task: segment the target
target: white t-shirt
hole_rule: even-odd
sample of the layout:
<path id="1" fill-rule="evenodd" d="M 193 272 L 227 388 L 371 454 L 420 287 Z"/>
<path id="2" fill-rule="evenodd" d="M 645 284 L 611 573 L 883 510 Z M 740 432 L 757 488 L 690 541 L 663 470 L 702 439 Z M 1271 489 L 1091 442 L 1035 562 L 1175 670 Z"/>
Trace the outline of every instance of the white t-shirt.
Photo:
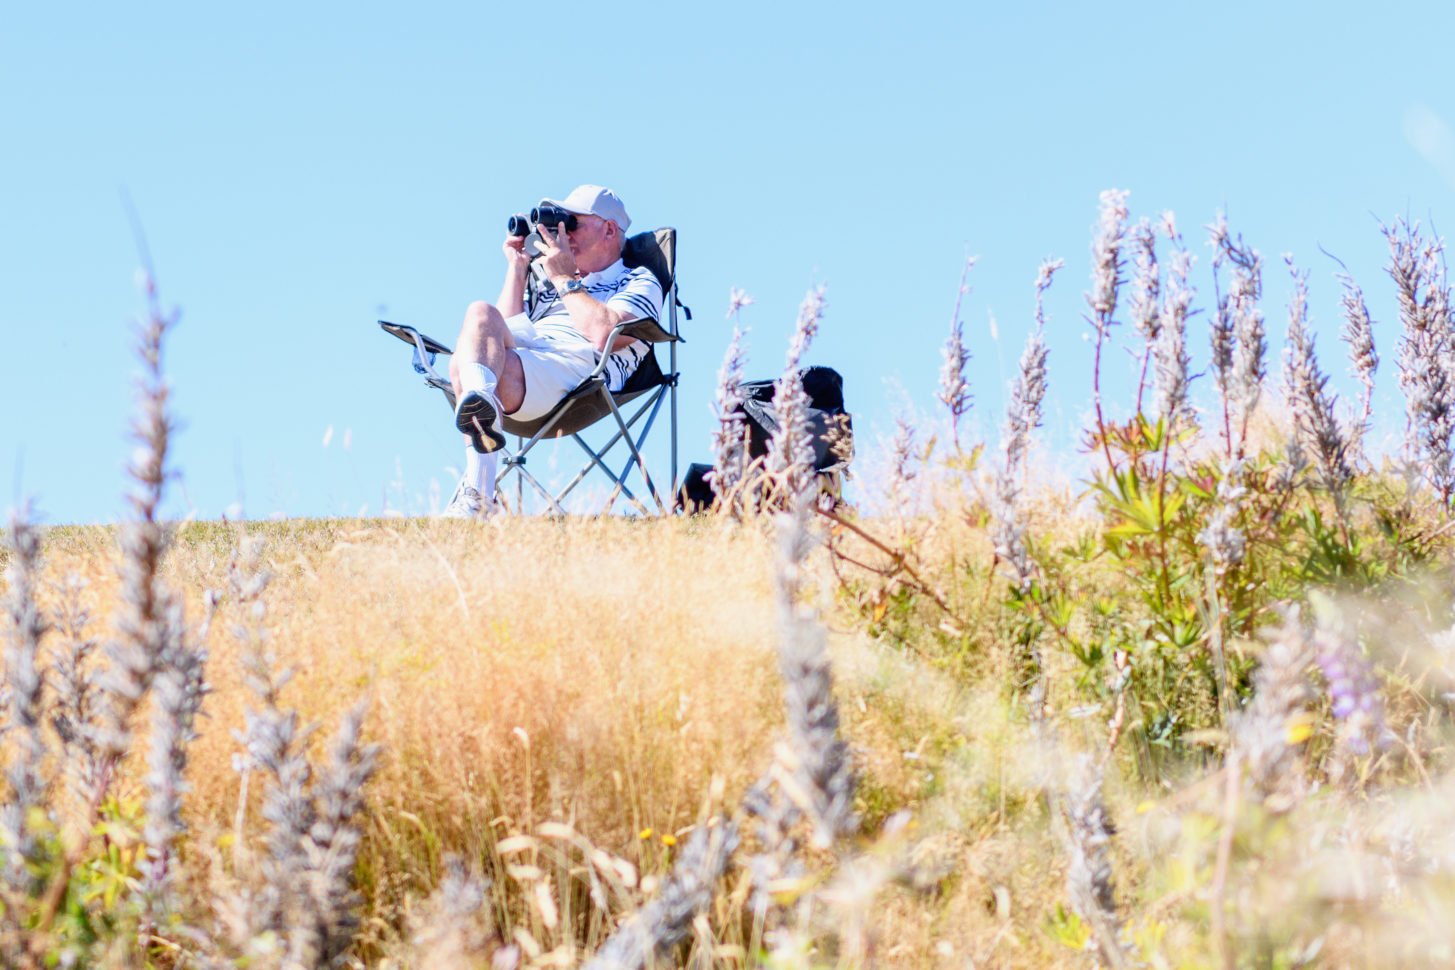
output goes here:
<path id="1" fill-rule="evenodd" d="M 664 298 L 661 286 L 655 275 L 645 267 L 628 268 L 619 259 L 601 272 L 586 274 L 582 279 L 591 297 L 634 318 L 659 319 Z M 557 292 L 549 284 L 538 292 L 536 301 L 529 314 L 538 338 L 562 344 L 590 343 L 584 335 L 572 325 L 567 308 Z M 609 391 L 619 391 L 650 349 L 641 340 L 633 340 L 628 345 L 610 355 L 604 371 Z"/>

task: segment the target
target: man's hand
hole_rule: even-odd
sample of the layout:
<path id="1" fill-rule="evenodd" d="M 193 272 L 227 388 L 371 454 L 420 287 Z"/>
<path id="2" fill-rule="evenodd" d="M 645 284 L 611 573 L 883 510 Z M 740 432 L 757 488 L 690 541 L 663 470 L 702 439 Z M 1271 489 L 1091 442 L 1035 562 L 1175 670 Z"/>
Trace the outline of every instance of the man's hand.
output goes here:
<path id="1" fill-rule="evenodd" d="M 502 247 L 509 270 L 523 279 L 527 273 L 531 257 L 524 251 L 525 237 L 507 235 Z"/>
<path id="2" fill-rule="evenodd" d="M 578 268 L 571 250 L 564 224 L 558 224 L 553 231 L 542 226 L 539 233 L 541 250 L 543 254 L 542 266 L 548 279 L 553 281 L 565 277 L 577 276 Z"/>

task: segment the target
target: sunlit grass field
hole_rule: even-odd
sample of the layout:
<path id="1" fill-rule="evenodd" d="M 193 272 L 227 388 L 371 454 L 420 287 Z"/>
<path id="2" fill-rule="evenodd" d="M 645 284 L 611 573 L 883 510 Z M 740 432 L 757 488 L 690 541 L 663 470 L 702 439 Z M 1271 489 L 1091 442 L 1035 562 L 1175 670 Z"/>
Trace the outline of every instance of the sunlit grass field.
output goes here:
<path id="1" fill-rule="evenodd" d="M 525 936 L 538 958 L 578 959 L 611 930 L 610 914 L 569 927 L 559 914 L 580 905 L 580 841 L 608 854 L 638 876 L 612 908 L 650 898 L 684 834 L 713 814 L 729 813 L 770 761 L 784 728 L 770 575 L 775 556 L 768 522 L 500 519 L 484 524 L 394 520 L 185 525 L 177 532 L 164 576 L 200 617 L 207 589 L 222 590 L 240 538 L 262 538 L 260 568 L 273 574 L 266 593 L 266 648 L 296 673 L 283 697 L 304 719 L 331 728 L 360 696 L 370 703 L 364 735 L 384 748 L 366 792 L 358 873 L 365 915 L 353 960 L 416 966 L 418 922 L 451 854 L 469 861 L 494 881 L 476 948 L 446 949 L 461 966 L 484 965 L 500 946 Z M 859 834 L 830 852 L 814 853 L 806 891 L 821 893 L 804 960 L 833 963 L 839 931 L 853 927 L 857 959 L 883 966 L 1057 966 L 1079 958 L 1088 933 L 1066 902 L 1067 857 L 1053 831 L 1043 775 L 1064 771 L 1077 751 L 1101 751 L 1112 704 L 1096 705 L 1073 656 L 1047 656 L 1059 748 L 1036 739 L 1018 695 L 1018 648 L 990 634 L 1004 627 L 1004 597 L 986 536 L 959 515 L 913 520 L 858 520 L 859 527 L 918 547 L 919 577 L 949 598 L 953 617 L 903 583 L 816 553 L 813 600 L 829 630 L 836 694 L 858 779 Z M 1377 641 L 1373 651 L 1389 663 L 1402 728 L 1421 750 L 1417 765 L 1396 744 L 1349 769 L 1398 784 L 1360 784 L 1353 800 L 1316 790 L 1295 808 L 1244 823 L 1230 856 L 1240 918 L 1264 927 L 1273 954 L 1324 939 L 1345 947 L 1338 965 L 1424 964 L 1448 939 L 1435 917 L 1443 903 L 1444 869 L 1421 867 L 1448 848 L 1447 724 L 1417 681 L 1442 677 L 1439 655 L 1415 642 Z M 1208 965 L 1208 898 L 1218 858 L 1221 739 L 1160 745 L 1152 735 L 1161 703 L 1146 696 L 1113 756 L 1106 788 L 1119 907 L 1141 952 L 1175 965 Z M 266 828 L 234 767 L 245 709 L 258 703 L 240 682 L 242 642 L 228 628 L 254 622 L 224 605 L 208 635 L 210 696 L 188 763 L 187 855 L 196 899 L 204 899 L 236 849 Z M 113 529 L 57 528 L 46 535 L 46 581 L 80 575 L 93 616 L 116 612 L 118 553 Z M 1370 916 L 1399 875 L 1340 868 L 1351 842 L 1393 840 L 1392 826 L 1423 834 L 1406 876 L 1418 880 L 1392 913 Z M 728 877 L 704 940 L 692 952 L 723 966 L 744 963 L 753 936 L 742 872 Z M 1327 758 L 1334 724 L 1325 710 L 1300 748 L 1301 772 Z M 1115 595 L 1117 580 L 1094 561 L 1064 580 Z M 872 874 L 836 883 L 849 857 L 873 859 Z M 139 798 L 142 767 L 133 759 L 117 797 Z M 1066 514 L 1059 526 L 1069 536 L 1090 523 Z M 1432 610 L 1440 591 L 1421 582 L 1417 595 Z M 843 553 L 867 561 L 875 551 L 862 544 Z M 1234 648 L 1251 660 L 1262 648 L 1248 641 Z M 500 853 L 521 835 L 541 843 Z M 1390 631 L 1409 618 L 1379 617 Z"/>
<path id="2" fill-rule="evenodd" d="M 774 554 L 767 528 L 716 521 L 498 519 L 484 525 L 400 520 L 329 520 L 245 525 L 189 524 L 178 530 L 164 575 L 200 617 L 206 590 L 225 590 L 229 563 L 242 536 L 263 538 L 261 566 L 273 574 L 266 596 L 267 649 L 296 672 L 283 697 L 307 720 L 331 727 L 360 696 L 370 700 L 365 734 L 385 751 L 368 789 L 360 874 L 367 902 L 368 945 L 386 954 L 410 909 L 435 887 L 446 854 L 498 863 L 497 842 L 562 822 L 649 877 L 666 873 L 678 834 L 740 796 L 769 763 L 784 722 L 774 650 L 777 629 L 769 579 Z M 875 641 L 834 606 L 832 575 L 825 571 L 821 603 L 830 621 L 840 709 L 861 777 L 858 803 L 867 842 L 892 814 L 943 801 L 948 785 L 957 804 L 937 808 L 937 866 L 1004 828 L 1005 797 L 989 789 L 960 804 L 966 786 L 1001 784 L 1018 773 L 988 741 L 1007 732 L 994 685 L 960 684 L 911 652 Z M 208 680 L 214 688 L 188 762 L 190 852 L 205 857 L 260 823 L 240 809 L 241 780 L 233 767 L 244 710 L 257 702 L 241 684 L 240 643 L 226 627 L 250 621 L 223 608 L 209 636 Z M 928 940 L 952 946 L 985 916 L 977 901 L 945 899 L 943 886 L 922 893 L 903 888 L 875 919 L 881 952 L 911 964 L 932 956 Z M 114 529 L 53 529 L 46 539 L 46 581 L 74 574 L 87 579 L 86 603 L 97 618 L 117 611 L 117 553 Z M 119 797 L 137 797 L 141 767 L 133 764 Z M 946 922 L 945 906 L 966 907 L 971 923 Z M 499 905 L 528 904 L 531 894 L 503 894 Z M 1033 886 L 1051 877 L 1026 870 Z"/>

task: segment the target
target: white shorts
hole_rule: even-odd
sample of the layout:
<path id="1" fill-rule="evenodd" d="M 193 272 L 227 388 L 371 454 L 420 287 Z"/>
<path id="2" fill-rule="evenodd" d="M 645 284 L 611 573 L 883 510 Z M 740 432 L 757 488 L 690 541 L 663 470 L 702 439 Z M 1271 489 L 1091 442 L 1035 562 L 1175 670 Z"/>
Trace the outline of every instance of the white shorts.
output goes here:
<path id="1" fill-rule="evenodd" d="M 598 353 L 589 343 L 560 341 L 537 336 L 527 317 L 522 314 L 507 320 L 516 342 L 515 352 L 520 360 L 524 376 L 525 392 L 520 408 L 506 416 L 514 420 L 525 422 L 537 420 L 545 415 L 592 373 L 598 363 Z"/>

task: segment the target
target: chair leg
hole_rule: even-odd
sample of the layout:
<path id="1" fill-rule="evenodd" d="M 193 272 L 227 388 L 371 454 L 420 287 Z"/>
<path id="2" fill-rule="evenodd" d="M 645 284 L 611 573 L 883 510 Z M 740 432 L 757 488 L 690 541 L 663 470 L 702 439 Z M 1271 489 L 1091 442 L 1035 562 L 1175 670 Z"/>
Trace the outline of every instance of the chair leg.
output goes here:
<path id="1" fill-rule="evenodd" d="M 635 497 L 625 483 L 626 469 L 619 475 L 605 464 L 605 456 L 624 436 L 631 448 L 631 438 L 620 429 L 620 419 L 618 415 L 619 428 L 599 451 L 595 450 L 578 433 L 572 436 L 590 459 L 577 473 L 570 483 L 557 495 L 557 500 L 562 499 L 586 478 L 594 467 L 614 482 L 615 486 L 603 511 L 609 511 L 617 496 L 623 494 L 644 515 L 651 516 L 652 512 Z M 663 389 L 659 389 L 640 406 L 625 423 L 627 430 L 634 426 L 642 417 L 651 413 L 641 435 L 642 440 L 648 434 L 660 405 Z M 660 509 L 660 499 L 654 496 Z M 608 402 L 614 409 L 614 402 Z M 651 482 L 648 477 L 647 482 L 650 487 Z"/>
<path id="2" fill-rule="evenodd" d="M 517 481 L 517 508 L 519 513 L 523 513 L 524 507 L 524 498 L 523 494 L 524 484 L 527 482 L 548 502 L 555 513 L 564 517 L 567 513 L 565 509 L 535 477 L 522 466 L 518 468 L 519 477 Z"/>
<path id="3" fill-rule="evenodd" d="M 518 465 L 523 467 L 525 458 L 529 451 L 559 423 L 563 416 L 564 412 L 558 414 L 536 431 L 529 441 L 517 436 L 518 445 L 514 454 L 502 456 L 505 466 L 497 478 L 497 492 L 501 483 Z M 521 488 L 517 480 L 517 498 L 521 498 Z"/>
<path id="4" fill-rule="evenodd" d="M 557 514 L 566 515 L 562 500 L 586 478 L 593 469 L 598 469 L 615 483 L 602 512 L 609 512 L 618 497 L 625 497 L 644 517 L 654 514 L 631 490 L 626 481 L 633 463 L 637 467 L 659 516 L 667 514 L 667 510 L 640 450 L 653 426 L 670 388 L 663 384 L 626 419 L 611 396 L 604 388 L 599 389 L 618 428 L 598 452 L 577 433 L 570 435 L 590 458 L 563 489 L 554 496 L 525 467 L 525 458 L 538 442 L 549 433 L 559 420 L 559 416 L 540 429 L 527 441 L 523 441 L 512 455 L 502 455 L 504 465 L 497 479 L 497 496 L 506 478 L 513 472 L 517 474 L 515 504 L 516 515 L 524 512 L 524 489 L 528 481 Z M 619 474 L 606 464 L 606 454 L 623 440 L 630 454 Z M 633 437 L 632 430 L 645 415 L 646 420 L 638 436 Z"/>
<path id="5" fill-rule="evenodd" d="M 619 485 L 624 491 L 626 477 L 634 460 L 650 495 L 657 506 L 660 515 L 667 515 L 667 510 L 655 486 L 639 449 L 649 433 L 659 411 L 664 395 L 659 391 L 654 397 L 650 415 L 638 439 L 634 442 L 629 433 L 626 425 L 622 425 L 620 415 L 613 402 L 612 409 L 625 437 L 631 456 L 617 479 Z M 615 491 L 606 504 L 608 512 L 615 499 Z"/>
<path id="6" fill-rule="evenodd" d="M 643 515 L 650 516 L 651 512 L 629 489 L 621 477 L 616 476 L 605 463 L 605 449 L 601 452 L 594 451 L 578 434 L 575 438 L 579 446 L 589 455 L 591 460 L 586 464 L 571 486 L 557 497 L 562 498 L 569 489 L 575 487 L 593 467 L 599 468 L 604 475 L 613 480 L 615 484 L 608 501 L 602 512 L 604 514 L 609 511 L 617 495 L 624 495 Z"/>

